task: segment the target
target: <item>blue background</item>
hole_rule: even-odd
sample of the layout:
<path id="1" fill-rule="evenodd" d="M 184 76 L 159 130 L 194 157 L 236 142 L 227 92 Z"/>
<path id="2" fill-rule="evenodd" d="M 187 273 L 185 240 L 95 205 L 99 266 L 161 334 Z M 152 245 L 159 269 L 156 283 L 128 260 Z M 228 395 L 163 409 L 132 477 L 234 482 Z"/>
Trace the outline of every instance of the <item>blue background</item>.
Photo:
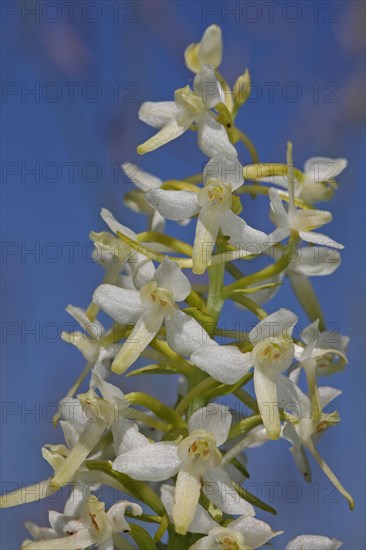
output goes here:
<path id="1" fill-rule="evenodd" d="M 328 322 L 351 337 L 348 367 L 329 382 L 344 390 L 338 401 L 342 424 L 326 433 L 320 445 L 321 453 L 357 501 L 353 514 L 339 495 L 332 495 L 325 477 L 313 463 L 313 486 L 304 485 L 284 441 L 249 453 L 250 480 L 257 485 L 248 488 L 270 502 L 268 482 L 279 481 L 272 503 L 279 511 L 276 517 L 257 514 L 286 533 L 273 542 L 276 549 L 283 548 L 290 538 L 302 532 L 328 534 L 343 541 L 346 550 L 364 550 L 364 424 L 365 420 L 364 347 L 364 155 L 363 2 L 349 0 L 338 2 L 135 2 L 76 2 L 73 15 L 62 2 L 2 2 L 3 49 L 2 130 L 2 221 L 3 227 L 2 284 L 2 489 L 21 483 L 26 485 L 48 477 L 50 470 L 39 452 L 43 443 L 62 442 L 61 434 L 52 427 L 53 406 L 66 392 L 84 364 L 77 350 L 59 340 L 70 319 L 63 308 L 69 303 L 85 307 L 102 275 L 101 268 L 91 262 L 88 231 L 104 229 L 98 214 L 101 206 L 110 208 L 121 221 L 136 230 L 144 230 L 146 221 L 122 206 L 123 193 L 132 188 L 117 168 L 124 160 L 136 161 L 145 169 L 165 179 L 198 173 L 205 159 L 195 146 L 195 135 L 188 135 L 143 158 L 138 158 L 135 148 L 153 132 L 138 121 L 137 112 L 142 101 L 171 99 L 173 90 L 193 81 L 191 73 L 184 67 L 183 48 L 200 38 L 207 25 L 214 23 L 222 25 L 225 49 L 222 71 L 231 84 L 248 66 L 253 80 L 253 97 L 239 114 L 238 125 L 254 140 L 262 161 L 284 161 L 286 140 L 294 141 L 295 162 L 300 168 L 309 156 L 347 157 L 350 162 L 330 207 L 335 220 L 324 232 L 345 244 L 342 265 L 332 277 L 314 280 Z M 47 509 L 63 505 L 43 502 L 3 511 L 2 550 L 16 550 L 27 534 L 23 523 L 28 519 L 47 526 Z M 259 228 L 269 212 L 266 198 L 244 199 L 246 220 Z M 159 388 L 149 378 L 125 382 L 123 389 L 147 388 L 157 395 L 169 395 L 169 382 L 159 378 Z M 267 307 L 270 313 L 281 305 L 299 309 L 287 284 Z M 251 315 L 229 307 L 225 312 L 226 327 L 254 320 Z M 178 236 L 192 242 L 194 224 L 180 229 L 167 225 Z M 247 152 L 239 146 L 242 163 L 250 161 Z M 275 83 L 274 96 L 269 96 L 269 83 Z M 291 81 L 302 94 L 296 99 Z M 35 175 L 26 171 L 35 167 Z"/>

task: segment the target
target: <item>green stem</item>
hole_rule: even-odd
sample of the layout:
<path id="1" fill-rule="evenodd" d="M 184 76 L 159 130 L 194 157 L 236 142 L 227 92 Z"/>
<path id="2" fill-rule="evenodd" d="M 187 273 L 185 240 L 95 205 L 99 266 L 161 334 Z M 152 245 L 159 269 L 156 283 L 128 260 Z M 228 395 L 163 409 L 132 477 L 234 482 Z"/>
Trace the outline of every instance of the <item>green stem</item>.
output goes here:
<path id="1" fill-rule="evenodd" d="M 119 482 L 122 486 L 126 488 L 127 492 L 133 495 L 137 498 L 145 503 L 160 516 L 165 515 L 165 509 L 160 500 L 153 490 L 145 483 L 141 481 L 134 480 L 127 475 L 114 470 L 109 462 L 97 460 L 88 460 L 84 463 L 89 470 L 95 470 L 103 472 Z"/>
<path id="2" fill-rule="evenodd" d="M 210 337 L 215 333 L 216 328 L 224 302 L 223 292 L 222 294 L 225 269 L 225 262 L 208 268 L 209 281 L 209 285 L 206 311 L 213 321 L 209 329 Z M 202 393 L 195 392 L 194 396 L 191 400 L 188 406 L 187 415 L 188 418 L 197 410 L 203 407 L 206 401 L 205 397 Z M 205 381 L 207 377 L 206 373 L 197 368 L 191 380 L 190 379 L 189 391 L 190 392 L 200 384 Z"/>
<path id="3" fill-rule="evenodd" d="M 261 415 L 257 414 L 254 414 L 246 418 L 245 418 L 232 426 L 229 433 L 228 440 L 234 439 L 234 438 L 244 434 L 262 423 Z"/>
<path id="4" fill-rule="evenodd" d="M 286 246 L 284 247 L 282 256 L 277 262 L 253 274 L 244 277 L 226 286 L 223 290 L 224 298 L 229 298 L 234 290 L 241 289 L 257 283 L 271 278 L 285 270 L 291 262 L 294 254 L 294 247 L 296 247 L 298 240 L 298 235 L 292 234 L 290 240 Z"/>
<path id="5" fill-rule="evenodd" d="M 239 140 L 244 144 L 248 151 L 252 159 L 253 163 L 255 163 L 255 164 L 259 163 L 259 157 L 255 147 L 253 143 L 247 135 L 243 132 L 237 128 L 235 128 L 235 134 L 238 139 Z"/>
<path id="6" fill-rule="evenodd" d="M 214 331 L 216 328 L 217 322 L 218 322 L 225 299 L 223 295 L 223 287 L 225 268 L 225 262 L 208 268 L 209 282 L 209 288 L 207 302 L 207 309 L 208 313 L 211 317 L 215 325 Z"/>
<path id="7" fill-rule="evenodd" d="M 192 388 L 183 398 L 179 403 L 175 410 L 177 414 L 181 415 L 189 406 L 191 402 L 198 398 L 203 397 L 204 392 L 209 389 L 218 382 L 210 377 L 205 378 L 199 383 Z"/>
<path id="8" fill-rule="evenodd" d="M 236 294 L 237 291 L 234 290 L 231 295 L 231 299 L 236 302 L 240 304 L 253 313 L 261 320 L 262 320 L 267 317 L 267 312 L 252 300 L 242 294 Z"/>

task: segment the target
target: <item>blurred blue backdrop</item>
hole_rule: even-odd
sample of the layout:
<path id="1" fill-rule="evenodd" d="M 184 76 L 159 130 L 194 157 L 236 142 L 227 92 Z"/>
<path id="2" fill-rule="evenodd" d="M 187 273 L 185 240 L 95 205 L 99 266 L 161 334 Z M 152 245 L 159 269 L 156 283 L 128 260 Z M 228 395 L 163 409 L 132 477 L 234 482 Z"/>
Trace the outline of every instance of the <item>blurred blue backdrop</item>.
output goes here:
<path id="1" fill-rule="evenodd" d="M 300 166 L 311 156 L 348 157 L 349 166 L 340 179 L 340 186 L 330 207 L 335 222 L 326 228 L 327 234 L 346 245 L 341 266 L 332 277 L 314 281 L 329 323 L 336 323 L 340 331 L 352 336 L 348 367 L 331 381 L 345 392 L 338 401 L 342 422 L 339 427 L 326 433 L 319 450 L 356 499 L 356 510 L 351 514 L 345 502 L 331 492 L 326 478 L 313 463 L 313 485 L 304 485 L 284 441 L 249 453 L 252 490 L 279 510 L 275 518 L 258 515 L 286 533 L 274 541 L 274 548 L 281 549 L 290 538 L 302 532 L 328 534 L 344 542 L 344 550 L 364 550 L 364 445 L 365 441 L 364 324 L 364 83 L 364 3 L 357 1 L 233 2 L 159 1 L 1 2 L 3 35 L 2 86 L 2 213 L 3 235 L 2 264 L 2 492 L 21 483 L 26 485 L 48 477 L 50 470 L 39 452 L 44 442 L 62 442 L 61 433 L 52 428 L 53 405 L 64 395 L 84 364 L 77 351 L 59 339 L 70 320 L 64 309 L 68 303 L 85 307 L 101 277 L 101 268 L 91 262 L 90 229 L 103 230 L 99 214 L 100 206 L 109 207 L 120 220 L 137 231 L 145 229 L 145 220 L 122 206 L 122 195 L 132 187 L 119 170 L 120 163 L 130 159 L 165 180 L 197 173 L 206 159 L 196 148 L 194 135 L 188 135 L 141 159 L 137 156 L 135 147 L 154 132 L 138 121 L 137 112 L 142 101 L 171 99 L 174 90 L 192 82 L 192 75 L 185 67 L 182 54 L 186 45 L 198 40 L 209 23 L 222 25 L 224 41 L 223 73 L 231 84 L 248 66 L 253 80 L 253 96 L 239 114 L 238 124 L 256 143 L 261 160 L 283 162 L 288 138 L 294 142 L 295 163 Z M 2 550 L 16 550 L 27 534 L 23 523 L 28 519 L 45 526 L 49 507 L 62 508 L 62 503 L 43 502 L 3 511 Z M 268 217 L 268 202 L 262 197 L 253 202 L 246 200 L 246 220 L 260 228 L 261 216 Z M 126 382 L 124 390 L 147 387 L 157 394 L 169 395 L 169 384 L 159 377 L 159 389 L 148 377 Z M 297 308 L 287 284 L 268 306 L 270 313 L 280 305 Z M 230 308 L 226 312 L 227 327 L 253 319 L 251 315 Z M 175 231 L 177 235 L 192 242 L 193 224 Z M 239 146 L 242 163 L 250 162 L 247 152 Z M 270 483 L 278 481 L 271 500 Z"/>

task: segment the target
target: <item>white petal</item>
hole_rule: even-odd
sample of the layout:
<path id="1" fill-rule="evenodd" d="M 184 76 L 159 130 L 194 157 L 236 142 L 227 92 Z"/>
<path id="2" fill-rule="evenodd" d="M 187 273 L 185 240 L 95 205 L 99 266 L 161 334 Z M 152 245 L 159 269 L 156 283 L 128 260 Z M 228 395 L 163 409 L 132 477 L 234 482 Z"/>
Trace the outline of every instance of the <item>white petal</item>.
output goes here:
<path id="1" fill-rule="evenodd" d="M 277 175 L 273 176 L 271 175 L 267 175 L 269 176 L 265 176 L 256 178 L 256 182 L 257 181 L 267 182 L 271 184 L 277 185 L 283 188 L 288 189 L 288 177 L 286 176 L 281 176 Z M 260 173 L 259 171 L 259 175 L 260 177 Z"/>
<path id="2" fill-rule="evenodd" d="M 83 528 L 83 524 L 81 520 L 76 519 L 70 515 L 64 514 L 54 511 L 50 510 L 48 516 L 50 525 L 55 532 L 60 536 L 65 536 L 67 530 L 74 532 L 79 530 Z"/>
<path id="3" fill-rule="evenodd" d="M 225 183 L 230 183 L 232 190 L 234 190 L 241 186 L 244 182 L 243 175 L 243 168 L 237 157 L 222 152 L 214 156 L 205 166 L 203 174 L 203 181 L 205 184 L 211 179 L 215 179 Z"/>
<path id="4" fill-rule="evenodd" d="M 280 242 L 286 238 L 290 235 L 290 229 L 286 227 L 280 227 L 278 228 L 268 235 L 268 246 L 272 246 Z"/>
<path id="5" fill-rule="evenodd" d="M 342 158 L 334 159 L 323 157 L 315 157 L 310 159 L 305 163 L 304 170 L 305 174 L 314 182 L 320 182 L 329 180 L 334 178 L 340 174 L 347 166 L 347 160 Z"/>
<path id="6" fill-rule="evenodd" d="M 242 354 L 239 349 L 234 346 L 216 346 L 211 344 L 202 346 L 197 348 L 190 358 L 193 363 L 202 370 L 206 372 L 215 379 L 226 384 L 233 384 L 248 372 L 252 366 L 250 354 Z"/>
<path id="7" fill-rule="evenodd" d="M 290 216 L 290 224 L 292 228 L 301 231 L 313 230 L 318 228 L 332 221 L 332 215 L 329 211 L 313 210 L 309 209 L 305 210 L 299 210 L 294 213 Z"/>
<path id="8" fill-rule="evenodd" d="M 318 535 L 301 535 L 289 542 L 285 549 L 286 550 L 337 550 L 342 544 L 342 543 L 333 538 L 333 539 L 324 536 Z"/>
<path id="9" fill-rule="evenodd" d="M 330 250 L 321 246 L 312 246 L 308 247 L 303 247 L 298 250 L 298 258 L 291 262 L 290 267 L 291 270 L 308 276 L 320 276 L 332 274 L 339 266 L 341 261 L 341 255 L 335 250 Z"/>
<path id="10" fill-rule="evenodd" d="M 205 509 L 199 504 L 197 505 L 195 516 L 188 530 L 188 531 L 192 533 L 207 534 L 209 530 L 217 526 L 217 524 Z M 161 487 L 161 499 L 164 506 L 168 514 L 171 521 L 172 521 L 172 511 L 174 499 L 174 487 L 164 484 Z"/>
<path id="11" fill-rule="evenodd" d="M 84 412 L 78 399 L 69 397 L 66 397 L 61 400 L 60 405 L 60 413 L 62 420 L 67 422 L 73 425 L 77 432 L 81 433 L 87 423 L 88 419 Z"/>
<path id="12" fill-rule="evenodd" d="M 294 426 L 290 422 L 286 422 L 282 432 L 282 437 L 294 445 L 290 449 L 292 454 L 296 465 L 298 469 L 304 477 L 305 481 L 309 483 L 312 481 L 310 464 L 301 441 Z"/>
<path id="13" fill-rule="evenodd" d="M 155 210 L 150 218 L 150 222 L 149 229 L 156 232 L 162 233 L 164 232 L 165 224 L 165 218 L 156 210 Z"/>
<path id="14" fill-rule="evenodd" d="M 319 341 L 320 334 L 319 329 L 319 320 L 316 320 L 305 328 L 301 333 L 301 340 L 305 343 L 307 347 L 314 348 L 315 344 L 317 344 Z"/>
<path id="15" fill-rule="evenodd" d="M 328 404 L 334 400 L 337 397 L 342 394 L 342 391 L 338 389 L 332 387 L 326 386 L 322 386 L 318 388 L 319 394 L 319 398 L 322 409 Z"/>
<path id="16" fill-rule="evenodd" d="M 222 467 L 218 467 L 205 474 L 204 479 L 203 492 L 212 503 L 225 513 L 235 515 L 244 514 L 248 516 L 255 516 L 255 511 L 251 504 L 241 498 L 235 490 L 228 475 Z"/>
<path id="17" fill-rule="evenodd" d="M 254 370 L 254 384 L 255 392 L 262 420 L 267 432 L 268 437 L 271 439 L 278 439 L 281 431 L 281 427 L 278 406 L 278 401 L 276 385 L 276 377 L 266 369 L 265 371 L 257 367 Z"/>
<path id="18" fill-rule="evenodd" d="M 206 536 L 201 538 L 191 546 L 190 546 L 188 550 L 220 550 L 221 547 L 222 549 L 222 545 L 216 541 L 216 537 L 212 536 Z"/>
<path id="19" fill-rule="evenodd" d="M 86 313 L 86 311 L 81 308 L 70 305 L 66 306 L 66 310 L 80 325 L 83 329 L 87 332 L 95 339 L 99 339 L 104 332 L 102 325 L 96 320 L 91 322 Z"/>
<path id="20" fill-rule="evenodd" d="M 222 42 L 222 35 L 220 27 L 217 25 L 210 25 L 205 31 L 202 37 L 201 41 L 199 45 L 199 59 L 202 65 L 206 64 L 211 65 L 216 68 L 221 64 L 222 58 L 223 43 Z"/>
<path id="21" fill-rule="evenodd" d="M 278 374 L 276 379 L 277 395 L 279 406 L 290 411 L 293 414 L 299 419 L 310 417 L 310 403 L 308 398 L 294 382 L 282 374 Z"/>
<path id="22" fill-rule="evenodd" d="M 104 399 L 109 401 L 112 403 L 117 404 L 120 412 L 122 412 L 122 409 L 127 408 L 129 405 L 128 401 L 124 397 L 123 392 L 116 386 L 103 380 L 98 373 L 94 373 L 94 379 L 95 383 L 101 394 Z"/>
<path id="23" fill-rule="evenodd" d="M 54 529 L 40 527 L 34 523 L 29 521 L 24 524 L 27 529 L 31 534 L 34 540 L 47 540 L 60 537 L 58 536 L 60 535 L 53 530 Z"/>
<path id="24" fill-rule="evenodd" d="M 174 300 L 179 302 L 184 300 L 191 292 L 191 284 L 180 268 L 177 263 L 171 260 L 166 256 L 156 271 L 154 278 L 160 288 L 161 287 L 167 289 L 173 294 Z"/>
<path id="25" fill-rule="evenodd" d="M 21 547 L 28 550 L 76 550 L 88 547 L 97 542 L 96 536 L 93 536 L 89 529 L 81 529 L 81 530 L 72 535 L 60 538 L 49 540 L 44 540 L 35 542 L 31 542 Z"/>
<path id="26" fill-rule="evenodd" d="M 111 427 L 113 436 L 113 442 L 116 455 L 118 456 L 131 450 L 144 446 L 148 444 L 148 439 L 144 435 L 140 433 L 137 425 L 127 418 L 121 417 L 118 422 L 113 423 Z M 131 416 L 133 417 L 133 411 Z"/>
<path id="27" fill-rule="evenodd" d="M 81 517 L 82 512 L 87 504 L 88 497 L 90 496 L 91 492 L 89 485 L 85 483 L 80 479 L 73 483 L 73 487 L 70 495 L 65 504 L 64 509 L 64 514 L 68 516 Z M 51 525 L 51 519 L 50 522 Z"/>
<path id="28" fill-rule="evenodd" d="M 206 331 L 204 329 L 193 317 L 177 309 L 169 320 L 166 320 L 167 341 L 170 347 L 178 354 L 189 357 L 197 348 L 210 342 L 213 342 Z"/>
<path id="29" fill-rule="evenodd" d="M 176 474 L 180 468 L 181 462 L 178 456 L 178 448 L 176 444 L 172 443 L 161 442 L 146 445 L 127 452 L 118 456 L 113 463 L 113 468 L 118 471 L 124 473 L 137 480 L 148 481 L 162 481 L 168 479 Z"/>
<path id="30" fill-rule="evenodd" d="M 278 227 L 289 228 L 289 219 L 288 214 L 286 210 L 283 205 L 282 201 L 280 198 L 278 191 L 274 188 L 269 189 L 270 204 L 273 220 L 274 218 L 275 223 Z"/>
<path id="31" fill-rule="evenodd" d="M 156 189 L 146 193 L 145 198 L 148 203 L 154 208 L 159 211 L 164 218 L 176 221 L 180 221 L 193 216 L 199 212 L 200 208 L 197 201 L 197 193 L 181 190 L 182 191 Z"/>
<path id="32" fill-rule="evenodd" d="M 308 242 L 333 248 L 339 249 L 343 249 L 344 247 L 343 245 L 331 239 L 326 235 L 310 231 L 300 231 L 299 234 L 301 239 Z"/>
<path id="33" fill-rule="evenodd" d="M 170 119 L 155 135 L 142 144 L 137 147 L 137 152 L 140 154 L 144 154 L 152 151 L 166 144 L 182 135 L 189 128 L 193 121 L 193 117 L 190 119 L 185 119 L 184 123 L 179 124 L 175 118 Z"/>
<path id="34" fill-rule="evenodd" d="M 174 101 L 165 101 L 161 102 L 147 102 L 143 103 L 139 111 L 139 117 L 142 121 L 151 126 L 156 128 L 160 128 L 164 126 L 171 118 L 175 117 L 177 113 L 177 109 L 176 105 Z"/>
<path id="35" fill-rule="evenodd" d="M 153 262 L 148 258 L 138 252 L 134 252 L 131 256 L 129 262 L 131 269 L 132 280 L 134 284 L 135 288 L 140 289 L 147 283 L 152 279 L 155 273 L 155 268 Z"/>
<path id="36" fill-rule="evenodd" d="M 221 223 L 221 228 L 223 235 L 226 235 L 230 237 L 229 241 L 235 248 L 248 251 L 249 253 L 256 254 L 261 254 L 268 246 L 270 237 L 263 232 L 255 229 L 250 226 L 240 217 L 230 210 L 231 211 L 226 212 Z"/>
<path id="37" fill-rule="evenodd" d="M 281 338 L 288 338 L 292 333 L 294 327 L 299 319 L 292 311 L 282 308 L 272 314 L 267 316 L 266 318 L 256 325 L 256 327 L 249 332 L 249 338 L 253 344 L 254 344 L 270 337 Z"/>
<path id="38" fill-rule="evenodd" d="M 196 430 L 204 430 L 214 435 L 217 446 L 221 446 L 227 439 L 232 420 L 232 416 L 227 407 L 216 403 L 211 403 L 209 405 L 194 412 L 191 416 L 188 423 L 188 428 L 190 433 Z"/>
<path id="39" fill-rule="evenodd" d="M 122 164 L 122 168 L 127 177 L 140 189 L 145 192 L 149 191 L 150 189 L 159 188 L 162 184 L 162 180 L 155 176 L 149 173 L 142 170 L 134 164 L 130 162 L 125 162 L 127 163 Z"/>
<path id="40" fill-rule="evenodd" d="M 193 83 L 194 93 L 200 97 L 208 110 L 214 107 L 219 103 L 225 101 L 224 93 L 220 84 L 216 78 L 214 68 L 206 64 L 195 77 Z"/>
<path id="41" fill-rule="evenodd" d="M 222 219 L 226 209 L 226 206 L 210 204 L 201 208 L 197 221 L 195 237 L 193 248 L 193 253 L 192 257 L 193 261 L 193 273 L 200 274 L 204 273 L 211 258 Z"/>
<path id="42" fill-rule="evenodd" d="M 113 285 L 105 284 L 101 284 L 95 291 L 93 295 L 93 302 L 99 306 L 102 310 L 114 320 L 122 324 L 126 324 L 135 323 L 142 314 L 143 310 L 138 290 L 123 289 Z"/>
<path id="43" fill-rule="evenodd" d="M 137 504 L 132 502 L 126 501 L 119 501 L 114 504 L 111 507 L 108 511 L 107 514 L 109 522 L 114 533 L 126 532 L 130 531 L 130 527 L 127 522 L 125 518 L 125 512 L 129 507 L 135 517 L 143 513 L 143 509 Z"/>
<path id="44" fill-rule="evenodd" d="M 161 326 L 164 319 L 165 313 L 164 309 L 158 305 L 154 306 L 143 311 L 143 312 L 136 323 L 134 328 L 116 356 L 112 364 L 112 371 L 118 374 L 122 374 L 139 358 L 141 354 L 151 341 L 155 337 Z"/>
<path id="45" fill-rule="evenodd" d="M 76 430 L 74 426 L 69 422 L 61 420 L 60 424 L 66 444 L 68 448 L 69 449 L 73 448 L 77 443 L 79 439 L 80 435 L 80 432 Z"/>
<path id="46" fill-rule="evenodd" d="M 309 278 L 304 275 L 298 273 L 291 270 L 288 274 L 291 284 L 293 290 L 299 302 L 307 316 L 311 319 L 322 319 L 322 312 L 320 304 L 314 290 L 311 282 Z"/>
<path id="47" fill-rule="evenodd" d="M 244 537 L 245 545 L 253 549 L 260 547 L 275 536 L 284 532 L 282 531 L 274 532 L 268 524 L 253 517 L 247 517 L 243 516 L 229 523 L 227 527 L 236 531 L 239 531 Z"/>
<path id="48" fill-rule="evenodd" d="M 211 158 L 218 153 L 222 152 L 235 157 L 237 154 L 235 147 L 231 144 L 225 129 L 221 124 L 217 122 L 211 113 L 207 112 L 198 120 L 198 145 L 202 152 Z"/>
<path id="49" fill-rule="evenodd" d="M 131 239 L 136 240 L 136 234 L 132 230 L 125 226 L 119 223 L 110 211 L 105 208 L 101 208 L 101 216 L 103 220 L 113 233 L 117 235 L 117 231 L 122 233 Z"/>

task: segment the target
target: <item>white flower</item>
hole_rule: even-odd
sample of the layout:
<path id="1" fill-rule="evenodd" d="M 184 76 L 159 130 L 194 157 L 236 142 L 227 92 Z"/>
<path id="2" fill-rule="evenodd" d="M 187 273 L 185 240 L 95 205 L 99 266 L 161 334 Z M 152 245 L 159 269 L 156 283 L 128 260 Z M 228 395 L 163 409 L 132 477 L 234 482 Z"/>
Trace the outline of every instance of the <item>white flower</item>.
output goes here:
<path id="1" fill-rule="evenodd" d="M 232 417 L 226 407 L 214 403 L 193 413 L 188 422 L 189 435 L 180 442 L 165 442 L 144 444 L 118 456 L 113 465 L 114 469 L 127 474 L 134 479 L 152 481 L 162 481 L 178 474 L 176 483 L 172 515 L 176 530 L 179 534 L 185 534 L 192 523 L 200 495 L 201 488 L 206 496 L 219 508 L 227 514 L 244 514 L 254 516 L 254 508 L 237 494 L 228 475 L 220 465 L 222 457 L 218 447 L 225 443 L 230 429 Z"/>
<path id="2" fill-rule="evenodd" d="M 25 540 L 20 548 L 30 550 L 76 550 L 88 548 L 95 545 L 100 550 L 114 550 L 113 533 L 130 532 L 130 527 L 125 518 L 125 511 L 130 508 L 134 516 L 141 515 L 143 511 L 138 504 L 126 501 L 117 501 L 106 513 L 104 509 L 105 505 L 94 496 L 80 492 L 79 487 L 72 492 L 65 506 L 63 514 L 53 511 L 49 511 L 49 521 L 52 528 L 41 528 L 31 522 L 27 522 L 26 526 L 36 542 Z"/>
<path id="3" fill-rule="evenodd" d="M 293 341 L 291 337 L 293 329 L 298 319 L 297 315 L 286 309 L 280 309 L 260 322 L 248 335 L 253 347 L 252 351 L 244 354 L 249 362 L 254 366 L 254 387 L 263 423 L 266 429 L 269 438 L 276 439 L 280 436 L 281 429 L 278 405 L 278 397 L 277 390 L 279 384 L 286 384 L 289 380 L 281 374 L 291 365 L 295 350 Z"/>
<path id="4" fill-rule="evenodd" d="M 271 211 L 271 216 L 277 228 L 269 237 L 270 241 L 274 244 L 289 236 L 292 230 L 298 232 L 301 239 L 310 243 L 341 249 L 345 247 L 325 235 L 312 231 L 333 220 L 330 212 L 317 210 L 305 209 L 296 209 L 294 202 L 290 197 L 288 211 L 285 208 L 276 189 L 272 188 L 269 191 Z"/>
<path id="5" fill-rule="evenodd" d="M 347 362 L 346 354 L 349 342 L 349 338 L 333 331 L 319 331 L 319 321 L 315 321 L 303 330 L 301 334 L 301 340 L 305 343 L 304 347 L 297 345 L 295 347 L 295 358 L 299 361 L 300 365 L 305 364 L 312 368 L 316 369 L 317 375 L 329 375 L 335 372 L 342 370 Z M 310 361 L 313 364 L 309 365 Z"/>
<path id="6" fill-rule="evenodd" d="M 342 546 L 342 543 L 335 539 L 332 539 L 328 537 L 319 535 L 301 535 L 289 542 L 285 549 L 286 550 L 336 550 Z"/>
<path id="7" fill-rule="evenodd" d="M 197 126 L 198 134 L 198 145 L 202 152 L 211 158 L 219 152 L 225 152 L 232 155 L 236 154 L 235 147 L 231 144 L 224 126 L 217 122 L 214 114 L 211 110 L 218 104 L 224 101 L 224 93 L 220 84 L 216 78 L 213 67 L 205 65 L 193 80 L 193 92 L 188 86 L 175 91 L 175 102 L 145 102 L 139 112 L 139 119 L 151 126 L 159 129 L 158 133 L 137 148 L 138 154 L 144 154 L 156 149 L 178 137 L 188 130 L 194 122 Z"/>
<path id="8" fill-rule="evenodd" d="M 328 427 L 339 422 L 339 415 L 337 410 L 334 410 L 328 414 L 322 410 L 337 397 L 342 393 L 340 390 L 326 386 L 317 388 L 313 380 L 315 374 L 307 371 L 310 394 L 310 399 L 302 393 L 300 389 L 296 387 L 297 399 L 295 403 L 291 403 L 291 408 L 296 403 L 299 407 L 294 417 L 289 421 L 285 423 L 281 436 L 293 444 L 291 451 L 294 457 L 295 463 L 304 476 L 307 481 L 311 482 L 311 477 L 310 466 L 304 448 L 308 449 L 329 479 L 347 500 L 351 509 L 353 509 L 354 503 L 353 498 L 342 485 L 329 467 L 324 461 L 315 447 L 315 443 Z M 311 369 L 313 365 L 305 365 L 305 369 Z"/>
<path id="9" fill-rule="evenodd" d="M 63 446 L 55 453 L 52 446 L 45 448 L 46 458 L 56 471 L 50 483 L 52 488 L 58 488 L 73 480 L 86 459 L 98 444 L 105 430 L 112 427 L 129 414 L 129 404 L 125 399 L 123 393 L 115 386 L 104 381 L 97 372 L 93 372 L 91 385 L 95 385 L 99 390 L 102 396 L 100 398 L 92 388 L 86 394 L 79 394 L 77 399 L 66 398 L 61 401 L 61 418 L 60 422 L 69 451 Z M 64 456 L 59 456 L 61 451 Z"/>
<path id="10" fill-rule="evenodd" d="M 268 246 L 268 237 L 265 233 L 253 229 L 231 210 L 233 192 L 244 183 L 242 166 L 236 157 L 223 152 L 214 156 L 206 165 L 203 175 L 204 187 L 197 192 L 154 189 L 145 194 L 148 203 L 159 211 L 165 218 L 178 221 L 198 214 L 195 239 L 193 249 L 193 273 L 203 274 L 209 263 L 220 228 L 224 236 L 229 236 L 229 242 L 237 248 L 248 251 L 248 255 L 261 253 L 264 248 Z"/>
<path id="11" fill-rule="evenodd" d="M 93 294 L 93 301 L 114 320 L 122 324 L 135 324 L 133 331 L 119 350 L 112 364 L 112 371 L 121 374 L 134 363 L 158 332 L 165 320 L 167 342 L 172 349 L 182 355 L 189 357 L 194 364 L 217 380 L 229 384 L 235 384 L 250 368 L 244 355 L 234 346 L 220 346 L 214 341 L 197 321 L 179 309 L 175 302 L 184 300 L 190 292 L 191 287 L 187 278 L 181 271 L 177 264 L 166 257 L 153 275 L 139 290 L 130 288 L 124 289 L 111 285 L 100 285 Z"/>
<path id="12" fill-rule="evenodd" d="M 223 48 L 221 28 L 216 25 L 210 25 L 205 31 L 199 43 L 191 43 L 186 49 L 184 53 L 185 61 L 187 66 L 192 72 L 197 73 L 206 65 L 210 65 L 217 69 L 221 63 Z"/>
<path id="13" fill-rule="evenodd" d="M 281 531 L 274 532 L 268 524 L 251 516 L 242 516 L 228 523 L 227 527 L 221 527 L 208 513 L 199 503 L 196 509 L 195 515 L 188 529 L 188 532 L 209 535 L 198 540 L 190 549 L 222 550 L 226 548 L 230 550 L 234 548 L 244 548 L 250 550 L 255 549 L 260 547 L 273 537 L 282 533 Z M 162 485 L 161 490 L 161 499 L 168 513 L 170 520 L 173 522 L 172 512 L 174 504 L 174 496 L 175 488 L 168 485 Z M 239 542 L 239 546 L 234 545 Z"/>
<path id="14" fill-rule="evenodd" d="M 302 174 L 297 173 L 295 181 L 295 194 L 306 202 L 311 203 L 326 201 L 332 198 L 335 185 L 335 179 L 347 166 L 347 160 L 343 158 L 334 159 L 323 157 L 315 157 L 309 159 L 304 166 L 304 170 Z M 289 182 L 288 178 L 285 176 L 274 176 L 270 178 L 266 177 L 260 178 L 261 181 L 269 181 L 274 184 L 278 185 L 287 189 Z"/>
<path id="15" fill-rule="evenodd" d="M 117 322 L 124 325 L 134 323 L 134 329 L 118 353 L 112 365 L 112 370 L 119 374 L 123 372 L 133 364 L 157 333 L 165 319 L 167 326 L 177 307 L 175 302 L 184 300 L 189 294 L 192 289 L 188 279 L 182 272 L 177 264 L 166 257 L 153 276 L 140 290 L 123 289 L 112 285 L 100 285 L 93 294 L 93 301 L 104 311 Z"/>

